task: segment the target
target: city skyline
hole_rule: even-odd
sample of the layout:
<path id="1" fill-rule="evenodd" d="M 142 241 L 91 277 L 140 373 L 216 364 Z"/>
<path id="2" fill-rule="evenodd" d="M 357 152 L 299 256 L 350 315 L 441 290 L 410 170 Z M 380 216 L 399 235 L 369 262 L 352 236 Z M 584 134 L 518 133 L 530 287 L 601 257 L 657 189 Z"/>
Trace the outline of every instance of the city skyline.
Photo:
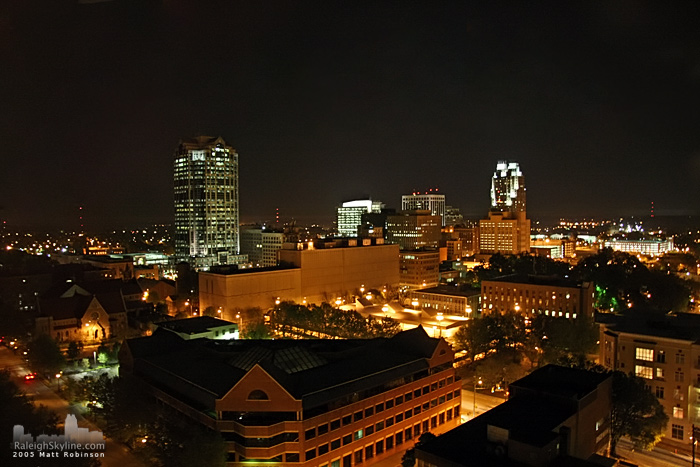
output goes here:
<path id="1" fill-rule="evenodd" d="M 531 218 L 647 215 L 653 201 L 656 216 L 698 214 L 700 155 L 699 119 L 700 33 L 694 26 L 700 7 L 692 2 L 662 5 L 651 2 L 572 5 L 554 1 L 527 4 L 448 2 L 438 6 L 418 3 L 408 5 L 268 2 L 261 6 L 215 1 L 202 5 L 157 1 L 84 4 L 67 0 L 46 5 L 14 4 L 0 14 L 0 57 L 6 65 L 1 96 L 4 106 L 0 135 L 4 140 L 0 181 L 0 218 L 12 226 L 76 227 L 81 205 L 86 229 L 152 223 L 173 223 L 171 156 L 179 139 L 205 134 L 223 137 L 240 155 L 240 201 L 242 222 L 272 220 L 278 207 L 283 218 L 329 222 L 342 201 L 368 195 L 398 208 L 401 195 L 427 186 L 436 187 L 467 216 L 483 216 L 489 207 L 488 179 L 497 160 L 517 160 L 528 178 L 528 211 Z"/>

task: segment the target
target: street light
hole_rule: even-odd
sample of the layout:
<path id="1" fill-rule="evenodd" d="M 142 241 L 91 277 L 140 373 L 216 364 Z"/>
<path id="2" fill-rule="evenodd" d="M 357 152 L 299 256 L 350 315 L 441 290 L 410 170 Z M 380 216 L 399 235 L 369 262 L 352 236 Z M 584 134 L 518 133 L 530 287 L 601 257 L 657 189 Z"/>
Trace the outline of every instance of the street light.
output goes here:
<path id="1" fill-rule="evenodd" d="M 441 337 L 442 327 L 442 321 L 444 318 L 443 314 L 442 312 L 438 312 L 436 319 L 438 320 L 439 330 L 439 337 Z"/>
<path id="2" fill-rule="evenodd" d="M 477 378 L 475 374 L 473 382 L 474 382 L 473 395 L 473 407 L 472 418 L 476 418 L 476 410 L 477 406 L 476 401 Z M 478 380 L 478 384 L 480 387 L 483 383 L 482 379 L 479 376 Z"/>
<path id="3" fill-rule="evenodd" d="M 58 390 L 59 394 L 61 390 L 60 383 L 61 373 L 57 373 L 55 376 L 57 380 Z"/>

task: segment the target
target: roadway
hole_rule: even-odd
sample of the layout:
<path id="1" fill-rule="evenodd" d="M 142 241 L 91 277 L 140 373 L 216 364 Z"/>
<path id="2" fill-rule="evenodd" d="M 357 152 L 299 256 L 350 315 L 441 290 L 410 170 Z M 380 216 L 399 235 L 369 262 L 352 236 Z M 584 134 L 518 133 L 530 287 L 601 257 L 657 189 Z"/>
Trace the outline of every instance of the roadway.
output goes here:
<path id="1" fill-rule="evenodd" d="M 0 349 L 0 368 L 10 370 L 13 382 L 24 392 L 32 398 L 35 405 L 43 405 L 57 413 L 60 422 L 64 421 L 68 413 L 75 415 L 78 422 L 78 427 L 87 428 L 92 431 L 99 431 L 100 429 L 82 416 L 82 407 L 70 404 L 54 392 L 57 387 L 55 382 L 49 383 L 38 378 L 32 381 L 25 381 L 23 376 L 30 372 L 20 356 L 16 355 L 9 349 L 3 346 Z M 146 466 L 130 452 L 124 445 L 109 438 L 105 437 L 105 457 L 99 459 L 103 467 L 117 467 L 132 466 L 141 467 Z M 35 436 L 39 433 L 31 433 Z"/>

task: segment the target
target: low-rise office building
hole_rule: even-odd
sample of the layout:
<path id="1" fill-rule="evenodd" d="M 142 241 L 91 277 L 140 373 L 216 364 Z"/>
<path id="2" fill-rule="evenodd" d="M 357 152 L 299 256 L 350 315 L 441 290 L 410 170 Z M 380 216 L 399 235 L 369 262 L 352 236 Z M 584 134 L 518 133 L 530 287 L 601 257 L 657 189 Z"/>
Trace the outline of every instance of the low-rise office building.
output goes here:
<path id="1" fill-rule="evenodd" d="M 281 466 L 339 466 L 370 465 L 411 447 L 421 434 L 428 431 L 438 434 L 457 426 L 460 416 L 460 382 L 453 366 L 454 353 L 446 340 L 430 338 L 420 326 L 392 337 L 363 340 L 245 340 L 219 341 L 204 339 L 184 340 L 173 333 L 158 331 L 149 337 L 127 340 L 120 350 L 120 373 L 138 382 L 157 399 L 195 421 L 220 432 L 226 442 L 229 466 L 244 466 L 254 462 L 272 462 Z"/>
<path id="2" fill-rule="evenodd" d="M 509 311 L 513 311 L 529 315 L 537 314 L 554 317 L 570 319 L 575 319 L 580 316 L 593 317 L 593 301 L 594 289 L 591 282 L 578 282 L 553 276 L 525 275 L 510 275 L 488 280 L 482 281 L 481 292 L 482 297 L 481 304 L 482 313 L 505 313 Z"/>
<path id="3" fill-rule="evenodd" d="M 440 263 L 440 250 L 423 250 L 421 251 L 402 251 L 398 254 L 399 258 L 400 278 L 399 277 L 400 286 L 410 289 L 418 289 L 437 286 L 439 282 L 440 273 L 439 269 Z"/>
<path id="4" fill-rule="evenodd" d="M 416 307 L 423 309 L 433 309 L 437 312 L 445 314 L 468 317 L 475 317 L 475 314 L 480 312 L 480 304 L 481 292 L 477 289 L 462 290 L 454 285 L 441 285 L 439 286 L 414 290 L 410 290 L 407 295 L 408 300 Z"/>
<path id="5" fill-rule="evenodd" d="M 334 301 L 338 297 L 344 297 L 359 294 L 361 288 L 382 290 L 386 287 L 397 287 L 399 283 L 399 249 L 397 245 L 386 245 L 381 238 L 361 239 L 355 238 L 303 244 L 287 244 L 279 252 L 281 266 L 272 268 L 250 269 L 240 270 L 234 267 L 221 267 L 199 273 L 199 292 L 200 310 L 211 306 L 222 311 L 222 317 L 235 322 L 236 309 L 258 307 L 265 310 L 275 305 L 276 301 L 290 300 L 300 303 L 318 303 Z"/>

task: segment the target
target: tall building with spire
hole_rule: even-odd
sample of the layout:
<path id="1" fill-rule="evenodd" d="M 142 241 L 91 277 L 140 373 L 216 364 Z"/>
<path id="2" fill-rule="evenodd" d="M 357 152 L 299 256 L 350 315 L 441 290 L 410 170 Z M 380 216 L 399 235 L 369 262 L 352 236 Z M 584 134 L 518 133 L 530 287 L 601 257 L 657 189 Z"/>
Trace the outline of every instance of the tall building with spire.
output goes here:
<path id="1" fill-rule="evenodd" d="M 186 261 L 196 268 L 206 268 L 213 265 L 228 264 L 238 261 L 239 245 L 239 168 L 238 153 L 220 137 L 199 136 L 193 139 L 180 141 L 174 157 L 175 239 L 175 256 L 178 261 Z"/>
<path id="2" fill-rule="evenodd" d="M 524 181 L 524 177 L 517 162 L 498 161 L 497 166 L 492 178 L 491 189 L 491 209 L 496 211 L 505 212 L 526 212 L 526 190 Z"/>
<path id="3" fill-rule="evenodd" d="M 526 216 L 526 191 L 523 174 L 517 162 L 498 161 L 497 166 L 491 181 L 491 207 L 487 218 L 479 221 L 479 254 L 486 256 L 497 253 L 506 254 L 530 253 L 530 221 Z"/>

